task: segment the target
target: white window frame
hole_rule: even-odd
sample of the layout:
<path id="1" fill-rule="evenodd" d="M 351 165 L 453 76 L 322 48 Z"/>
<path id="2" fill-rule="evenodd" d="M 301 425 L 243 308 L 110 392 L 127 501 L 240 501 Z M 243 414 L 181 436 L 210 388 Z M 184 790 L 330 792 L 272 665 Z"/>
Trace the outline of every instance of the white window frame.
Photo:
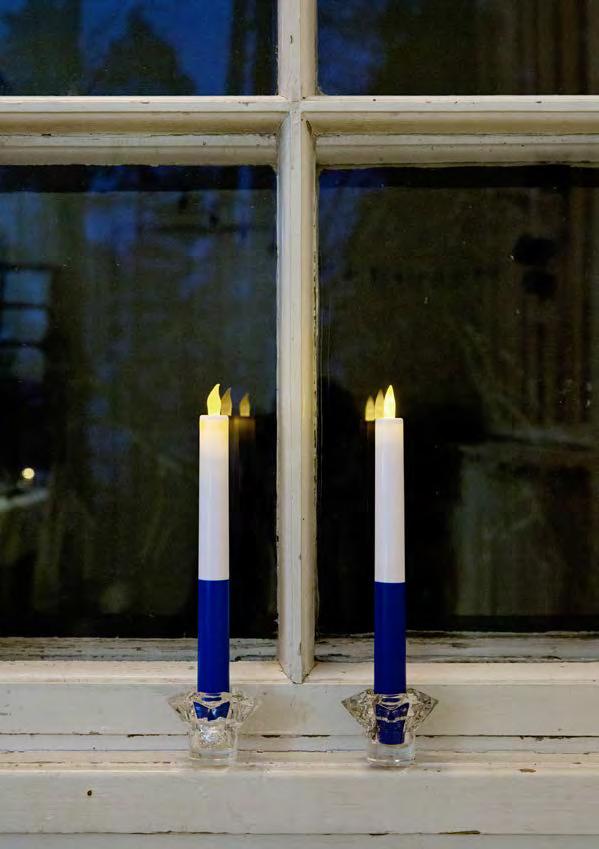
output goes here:
<path id="1" fill-rule="evenodd" d="M 260 692 L 266 708 L 255 716 L 250 733 L 261 735 L 285 734 L 289 737 L 358 735 L 359 730 L 338 706 L 340 697 L 370 682 L 372 671 L 362 641 L 352 640 L 325 647 L 315 667 L 316 504 L 317 170 L 325 166 L 508 164 L 559 162 L 595 164 L 599 161 L 599 97 L 428 97 L 330 96 L 318 94 L 316 72 L 316 0 L 278 0 L 278 94 L 270 96 L 174 97 L 0 97 L 0 164 L 96 163 L 101 164 L 271 164 L 278 169 L 278 214 L 278 659 L 235 663 L 233 677 Z M 183 735 L 161 697 L 193 682 L 192 648 L 168 642 L 144 643 L 142 664 L 130 660 L 133 643 L 62 641 L 58 644 L 0 640 L 0 702 L 11 709 L 0 713 L 0 738 L 8 746 L 53 746 L 60 735 L 103 735 L 106 748 L 128 735 Z M 432 735 L 501 735 L 596 736 L 598 642 L 574 637 L 500 638 L 492 645 L 485 639 L 455 637 L 444 641 L 412 644 L 416 659 L 410 666 L 410 679 L 442 697 L 442 705 L 430 720 L 426 732 Z M 143 716 L 133 707 L 142 687 L 154 700 L 152 709 Z M 251 654 L 270 654 L 266 643 L 245 649 Z M 41 716 L 35 702 L 42 694 L 46 708 Z M 573 686 L 580 697 L 574 710 L 571 701 Z"/>

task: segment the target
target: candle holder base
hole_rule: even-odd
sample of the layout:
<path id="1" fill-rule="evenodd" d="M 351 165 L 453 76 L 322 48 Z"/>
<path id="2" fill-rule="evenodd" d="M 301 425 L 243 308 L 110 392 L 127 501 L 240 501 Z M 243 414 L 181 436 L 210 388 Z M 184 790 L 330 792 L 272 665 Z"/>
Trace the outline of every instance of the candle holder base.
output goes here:
<path id="1" fill-rule="evenodd" d="M 413 763 L 415 755 L 415 731 L 437 705 L 437 700 L 417 690 L 408 689 L 406 693 L 390 694 L 376 694 L 373 690 L 368 689 L 346 699 L 342 703 L 348 711 L 364 728 L 368 737 L 367 752 L 367 763 L 377 767 L 405 768 Z"/>
<path id="2" fill-rule="evenodd" d="M 407 733 L 403 744 L 386 744 L 374 739 L 368 739 L 367 744 L 366 759 L 369 764 L 376 767 L 389 768 L 404 768 L 409 766 L 414 762 L 415 756 L 415 735 Z"/>
<path id="3" fill-rule="evenodd" d="M 243 694 L 226 692 L 215 693 L 189 692 L 169 699 L 169 704 L 190 727 L 188 732 L 190 756 L 205 765 L 226 766 L 235 762 L 237 756 L 239 728 L 257 707 L 257 701 Z"/>

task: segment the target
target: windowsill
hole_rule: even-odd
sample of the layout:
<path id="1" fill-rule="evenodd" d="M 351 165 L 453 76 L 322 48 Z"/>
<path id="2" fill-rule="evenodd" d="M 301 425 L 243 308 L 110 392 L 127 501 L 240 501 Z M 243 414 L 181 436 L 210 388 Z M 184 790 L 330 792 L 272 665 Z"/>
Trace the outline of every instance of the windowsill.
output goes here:
<path id="1" fill-rule="evenodd" d="M 360 752 L 242 754 L 238 765 L 224 769 L 196 767 L 183 752 L 35 753 L 0 755 L 0 833 L 153 834 L 159 833 L 248 834 L 471 834 L 582 835 L 599 834 L 599 808 L 595 805 L 599 784 L 599 754 L 564 755 L 517 752 L 460 753 L 421 751 L 417 764 L 406 771 L 373 770 L 366 765 Z"/>
<path id="2" fill-rule="evenodd" d="M 0 774 L 0 847 L 3 833 L 92 834 L 174 833 L 273 834 L 446 834 L 450 833 L 599 835 L 599 809 L 593 804 L 599 793 L 599 662 L 541 660 L 539 650 L 536 662 L 420 661 L 409 663 L 409 682 L 440 699 L 437 708 L 422 727 L 416 765 L 406 771 L 378 771 L 365 766 L 361 730 L 341 706 L 341 699 L 371 684 L 372 664 L 364 661 L 319 662 L 303 685 L 291 684 L 275 661 L 239 661 L 232 665 L 233 684 L 256 694 L 262 705 L 246 725 L 238 765 L 225 769 L 198 768 L 186 755 L 186 729 L 168 705 L 167 697 L 193 687 L 195 666 L 191 660 L 138 661 L 56 660 L 0 661 Z"/>
<path id="3" fill-rule="evenodd" d="M 102 746 L 103 738 L 130 737 L 185 736 L 185 728 L 168 704 L 168 698 L 178 692 L 193 689 L 195 673 L 194 662 L 182 661 L 131 662 L 125 661 L 20 661 L 0 663 L 0 746 L 13 749 L 19 735 L 42 735 L 92 737 L 96 749 Z M 596 736 L 599 711 L 599 662 L 421 662 L 408 663 L 409 684 L 439 699 L 439 705 L 421 728 L 426 736 Z M 243 728 L 249 735 L 329 736 L 359 736 L 360 729 L 340 704 L 342 699 L 372 684 L 372 664 L 368 662 L 318 662 L 303 685 L 292 684 L 275 661 L 240 661 L 232 664 L 232 684 L 253 694 L 260 702 L 260 708 Z"/>

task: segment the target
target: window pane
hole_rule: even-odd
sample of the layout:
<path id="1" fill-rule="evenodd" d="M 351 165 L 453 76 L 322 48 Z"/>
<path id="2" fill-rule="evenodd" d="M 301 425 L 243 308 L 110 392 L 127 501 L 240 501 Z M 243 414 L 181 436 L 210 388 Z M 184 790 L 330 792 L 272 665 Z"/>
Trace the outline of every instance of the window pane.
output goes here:
<path id="1" fill-rule="evenodd" d="M 49 296 L 48 287 L 51 280 L 47 270 L 27 269 L 20 270 L 8 268 L 4 270 L 3 278 L 4 288 L 3 296 L 6 303 L 21 303 L 30 306 L 37 305 L 43 307 Z"/>
<path id="2" fill-rule="evenodd" d="M 176 636 L 196 633 L 198 416 L 214 383 L 232 387 L 235 419 L 231 421 L 231 530 L 232 634 L 239 636 L 270 636 L 275 629 L 275 378 L 276 372 L 275 177 L 269 168 L 106 167 L 1 167 L 0 173 L 0 633 L 25 635 Z M 245 392 L 250 393 L 251 415 L 239 429 L 238 403 Z"/>
<path id="3" fill-rule="evenodd" d="M 319 29 L 320 85 L 324 92 L 332 94 L 430 95 L 557 94 L 599 93 L 599 65 L 596 58 L 599 35 L 599 0 L 541 0 L 403 0 L 319 0 Z"/>
<path id="4" fill-rule="evenodd" d="M 2 317 L 2 323 L 0 327 L 0 343 L 10 341 L 24 343 L 40 342 L 46 334 L 48 325 L 48 319 L 46 310 L 38 308 L 10 309 L 8 307 L 3 310 Z"/>
<path id="5" fill-rule="evenodd" d="M 320 632 L 364 632 L 372 629 L 373 533 L 373 447 L 363 413 L 367 397 L 392 382 L 405 425 L 407 571 L 410 627 L 428 629 L 485 629 L 599 628 L 598 406 L 593 391 L 599 378 L 599 171 L 538 167 L 486 169 L 407 169 L 325 172 L 321 178 L 319 529 Z"/>
<path id="6" fill-rule="evenodd" d="M 276 5 L 274 0 L 120 0 L 0 0 L 0 95 L 179 95 L 268 94 L 275 92 Z"/>

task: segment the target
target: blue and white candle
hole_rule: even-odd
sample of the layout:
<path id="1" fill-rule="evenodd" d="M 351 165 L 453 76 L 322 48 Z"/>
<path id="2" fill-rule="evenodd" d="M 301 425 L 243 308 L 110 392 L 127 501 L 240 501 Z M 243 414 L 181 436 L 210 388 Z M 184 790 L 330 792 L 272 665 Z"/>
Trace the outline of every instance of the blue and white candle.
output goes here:
<path id="1" fill-rule="evenodd" d="M 406 692 L 406 628 L 404 498 L 404 436 L 403 419 L 395 417 L 396 407 L 393 389 L 390 385 L 384 398 L 383 416 L 375 420 L 375 634 L 374 691 L 378 694 L 397 694 Z"/>
<path id="2" fill-rule="evenodd" d="M 220 385 L 216 384 L 208 397 L 208 414 L 199 417 L 199 527 L 198 550 L 198 665 L 197 690 L 204 693 L 221 693 L 230 691 L 229 670 L 229 417 L 221 413 Z"/>

